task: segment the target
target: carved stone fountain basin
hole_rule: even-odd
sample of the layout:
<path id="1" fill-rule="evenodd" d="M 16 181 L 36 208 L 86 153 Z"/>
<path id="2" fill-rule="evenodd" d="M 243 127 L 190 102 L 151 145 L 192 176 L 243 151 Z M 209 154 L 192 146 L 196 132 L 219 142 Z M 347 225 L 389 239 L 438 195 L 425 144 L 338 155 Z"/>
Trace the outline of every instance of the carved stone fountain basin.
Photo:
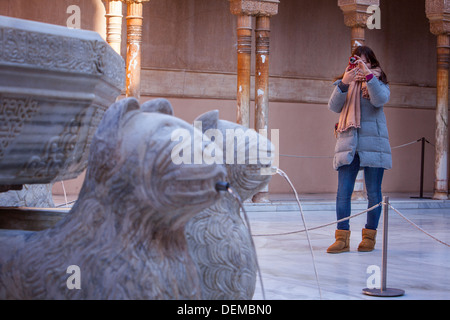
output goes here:
<path id="1" fill-rule="evenodd" d="M 53 25 L 0 16 L 0 189 L 10 189 L 12 185 L 35 184 L 43 184 L 77 177 L 87 166 L 89 146 L 94 133 L 106 109 L 116 100 L 124 86 L 125 66 L 123 59 L 96 32 L 81 30 L 75 30 Z"/>

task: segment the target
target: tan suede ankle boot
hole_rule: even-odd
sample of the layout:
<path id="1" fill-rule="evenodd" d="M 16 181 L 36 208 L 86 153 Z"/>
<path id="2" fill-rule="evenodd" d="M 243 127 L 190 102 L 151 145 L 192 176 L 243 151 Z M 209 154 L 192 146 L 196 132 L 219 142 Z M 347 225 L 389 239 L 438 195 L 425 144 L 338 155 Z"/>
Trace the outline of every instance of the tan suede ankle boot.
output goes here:
<path id="1" fill-rule="evenodd" d="M 352 233 L 348 230 L 336 230 L 335 233 L 335 237 L 336 241 L 327 249 L 327 253 L 338 253 L 347 252 L 349 251 L 350 233 Z"/>
<path id="2" fill-rule="evenodd" d="M 377 232 L 376 230 L 366 229 L 362 229 L 362 240 L 358 247 L 358 251 L 363 252 L 368 252 L 373 251 L 375 246 L 376 240 L 376 236 Z"/>

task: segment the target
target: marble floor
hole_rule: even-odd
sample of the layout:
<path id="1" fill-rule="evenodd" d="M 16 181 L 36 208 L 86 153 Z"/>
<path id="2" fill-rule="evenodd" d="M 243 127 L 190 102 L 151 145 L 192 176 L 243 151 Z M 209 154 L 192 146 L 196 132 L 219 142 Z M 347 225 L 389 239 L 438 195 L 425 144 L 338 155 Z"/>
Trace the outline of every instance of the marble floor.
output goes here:
<path id="1" fill-rule="evenodd" d="M 319 283 L 317 284 L 311 252 L 305 232 L 289 235 L 266 236 L 269 234 L 276 234 L 300 230 L 304 228 L 299 211 L 289 199 L 273 200 L 265 205 L 246 205 L 249 217 L 262 275 L 266 300 L 314 300 L 323 299 L 341 300 L 384 299 L 361 294 L 373 272 L 368 273 L 369 266 L 382 266 L 382 241 L 383 219 L 381 218 L 375 251 L 367 253 L 359 253 L 356 249 L 361 239 L 361 231 L 365 223 L 365 214 L 351 220 L 351 252 L 333 255 L 326 253 L 326 249 L 334 240 L 335 225 L 309 231 Z M 389 213 L 389 228 L 387 270 L 387 287 L 405 290 L 405 296 L 387 299 L 450 300 L 450 247 L 437 242 L 408 223 L 391 209 Z M 390 204 L 423 229 L 444 242 L 450 243 L 450 203 L 446 201 L 417 200 L 394 196 Z M 309 229 L 335 220 L 335 213 L 332 207 L 333 200 L 322 195 L 320 199 L 311 197 L 302 202 L 306 223 Z M 368 207 L 366 201 L 354 201 L 353 214 Z M 261 287 L 258 281 L 254 299 L 263 299 Z"/>
<path id="2" fill-rule="evenodd" d="M 365 223 L 365 214 L 351 220 L 351 252 L 334 255 L 327 254 L 326 250 L 334 240 L 335 224 L 309 232 L 319 283 L 319 287 L 316 280 L 313 261 L 305 232 L 290 235 L 262 236 L 268 234 L 275 234 L 296 231 L 304 229 L 298 206 L 292 195 L 273 195 L 268 203 L 260 204 L 244 203 L 250 220 L 262 275 L 265 297 L 268 300 L 362 300 L 366 299 L 381 300 L 386 298 L 372 297 L 362 294 L 362 289 L 367 287 L 367 281 L 372 274 L 367 272 L 370 266 L 382 267 L 382 241 L 383 219 L 381 218 L 377 239 L 376 250 L 368 253 L 359 253 L 356 249 L 361 239 L 361 231 Z M 405 290 L 405 296 L 386 299 L 399 300 L 450 300 L 450 247 L 437 242 L 412 226 L 392 210 L 389 210 L 389 228 L 387 270 L 387 287 Z M 390 203 L 409 219 L 440 240 L 450 244 L 450 200 L 442 201 L 411 198 L 412 194 L 390 194 Z M 335 195 L 331 194 L 300 195 L 307 226 L 311 228 L 335 221 Z M 353 215 L 367 208 L 367 202 L 363 200 L 352 201 Z M 258 281 L 254 299 L 259 300 L 264 299 L 259 281 Z M 66 200 L 63 196 L 54 196 L 55 205 L 64 205 Z M 75 200 L 77 196 L 68 196 L 67 202 Z"/>

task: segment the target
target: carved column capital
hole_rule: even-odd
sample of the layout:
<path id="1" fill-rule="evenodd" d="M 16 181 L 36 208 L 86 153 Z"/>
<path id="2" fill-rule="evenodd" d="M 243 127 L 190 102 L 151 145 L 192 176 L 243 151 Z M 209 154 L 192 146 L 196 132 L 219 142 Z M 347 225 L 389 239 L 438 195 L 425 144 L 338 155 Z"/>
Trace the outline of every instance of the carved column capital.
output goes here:
<path id="1" fill-rule="evenodd" d="M 279 0 L 230 0 L 230 10 L 232 14 L 237 15 L 265 16 L 272 16 L 278 14 L 278 8 Z"/>
<path id="2" fill-rule="evenodd" d="M 351 27 L 360 27 L 365 28 L 367 25 L 367 19 L 371 16 L 367 12 L 368 7 L 374 5 L 379 6 L 380 2 L 379 0 L 338 0 L 338 5 L 344 13 L 344 21 L 346 26 Z"/>
<path id="3" fill-rule="evenodd" d="M 434 35 L 450 34 L 450 0 L 426 0 L 426 15 L 430 22 L 430 30 Z"/>

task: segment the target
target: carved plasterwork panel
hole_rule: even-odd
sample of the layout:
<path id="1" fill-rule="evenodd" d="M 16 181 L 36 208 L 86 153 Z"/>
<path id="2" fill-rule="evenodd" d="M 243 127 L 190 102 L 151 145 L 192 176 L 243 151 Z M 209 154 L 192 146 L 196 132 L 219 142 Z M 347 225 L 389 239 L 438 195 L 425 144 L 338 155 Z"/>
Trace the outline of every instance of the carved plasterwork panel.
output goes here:
<path id="1" fill-rule="evenodd" d="M 34 155 L 30 158 L 21 174 L 23 175 L 34 177 L 39 179 L 45 177 L 56 177 L 61 170 L 63 169 L 67 159 L 72 155 L 76 147 L 79 134 L 85 115 L 85 110 L 68 123 L 65 127 L 63 132 L 59 135 L 51 137 L 46 143 L 42 154 L 38 155 Z"/>
<path id="2" fill-rule="evenodd" d="M 8 148 L 16 136 L 19 135 L 25 123 L 31 119 L 33 115 L 38 109 L 38 102 L 30 98 L 13 98 L 0 96 L 0 160 L 7 154 Z"/>
<path id="3" fill-rule="evenodd" d="M 430 22 L 430 31 L 436 35 L 450 33 L 450 1 L 444 0 L 426 0 L 426 14 Z"/>
<path id="4" fill-rule="evenodd" d="M 43 184 L 58 180 L 72 179 L 79 175 L 86 167 L 90 142 L 105 110 L 112 103 L 124 88 L 125 72 L 125 62 L 96 32 L 84 30 L 74 30 L 54 25 L 0 16 L 0 185 Z"/>
<path id="5" fill-rule="evenodd" d="M 272 16 L 278 14 L 278 8 L 279 0 L 230 0 L 230 10 L 233 14 L 237 15 L 241 14 L 245 15 L 264 16 Z"/>
<path id="6" fill-rule="evenodd" d="M 62 71 L 91 74 L 100 76 L 105 75 L 116 86 L 123 87 L 123 79 L 119 76 L 124 68 L 124 63 L 120 56 L 116 55 L 106 42 L 94 40 L 88 40 L 76 38 L 36 32 L 32 32 L 18 29 L 8 28 L 0 26 L 0 64 L 16 64 L 22 66 L 36 67 L 53 71 Z"/>

